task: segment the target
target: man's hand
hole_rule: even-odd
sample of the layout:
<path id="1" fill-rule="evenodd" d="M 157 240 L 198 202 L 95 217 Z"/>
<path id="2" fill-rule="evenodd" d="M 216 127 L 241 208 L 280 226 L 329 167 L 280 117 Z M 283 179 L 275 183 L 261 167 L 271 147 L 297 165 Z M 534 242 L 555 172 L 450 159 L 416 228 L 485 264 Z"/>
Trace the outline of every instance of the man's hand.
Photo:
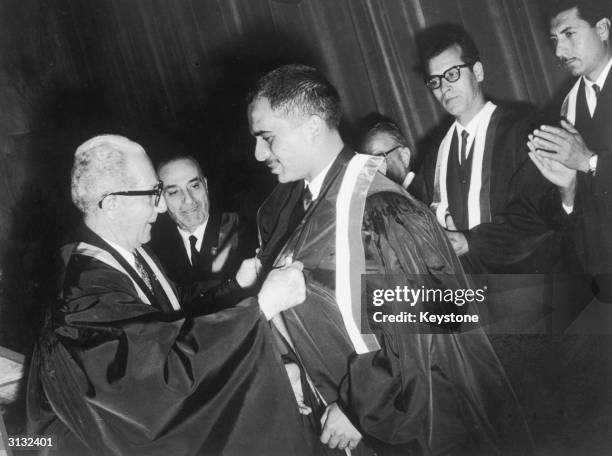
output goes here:
<path id="1" fill-rule="evenodd" d="M 285 266 L 271 271 L 264 282 L 258 295 L 258 299 L 260 307 L 268 319 L 283 311 L 302 303 L 305 299 L 306 295 L 305 282 L 303 274 L 303 263 L 296 261 Z"/>
<path id="2" fill-rule="evenodd" d="M 446 230 L 445 232 L 447 237 L 451 243 L 452 246 L 457 256 L 465 255 L 469 250 L 469 246 L 466 238 L 464 234 L 459 232 L 453 232 Z"/>
<path id="3" fill-rule="evenodd" d="M 454 223 L 454 221 L 451 215 L 447 214 L 445 219 L 446 221 L 446 226 L 445 233 L 451 244 L 455 252 L 458 256 L 466 254 L 469 250 L 469 246 L 466 238 L 464 234 L 456 231 L 457 229 Z"/>
<path id="4" fill-rule="evenodd" d="M 530 141 L 541 157 L 550 159 L 560 163 L 570 169 L 585 172 L 589 172 L 589 160 L 594 154 L 586 145 L 582 137 L 572 124 L 564 120 L 561 120 L 561 127 L 557 127 L 546 125 L 542 125 L 540 129 L 534 130 L 533 134 L 528 137 Z"/>
<path id="5" fill-rule="evenodd" d="M 235 278 L 237 282 L 241 288 L 248 288 L 252 286 L 256 283 L 258 275 L 261 269 L 261 261 L 256 257 L 246 259 L 242 262 L 240 267 L 237 273 Z"/>
<path id="6" fill-rule="evenodd" d="M 330 449 L 337 448 L 343 450 L 347 448 L 354 450 L 360 441 L 362 436 L 356 428 L 352 424 L 336 403 L 329 404 L 321 418 L 322 430 L 320 440 L 323 444 L 327 444 Z"/>
<path id="7" fill-rule="evenodd" d="M 290 381 L 291 385 L 298 407 L 300 414 L 304 415 L 308 415 L 312 413 L 312 409 L 304 403 L 304 396 L 303 392 L 301 379 L 301 375 L 299 367 L 296 363 L 285 363 L 284 366 L 287 372 L 288 377 Z"/>
<path id="8" fill-rule="evenodd" d="M 530 151 L 529 156 L 532 161 L 536 166 L 545 178 L 555 185 L 562 189 L 567 189 L 575 186 L 576 176 L 576 170 L 568 168 L 557 160 L 550 158 L 548 153 L 537 149 L 536 144 L 536 139 L 533 135 L 529 135 L 529 141 L 526 143 Z"/>

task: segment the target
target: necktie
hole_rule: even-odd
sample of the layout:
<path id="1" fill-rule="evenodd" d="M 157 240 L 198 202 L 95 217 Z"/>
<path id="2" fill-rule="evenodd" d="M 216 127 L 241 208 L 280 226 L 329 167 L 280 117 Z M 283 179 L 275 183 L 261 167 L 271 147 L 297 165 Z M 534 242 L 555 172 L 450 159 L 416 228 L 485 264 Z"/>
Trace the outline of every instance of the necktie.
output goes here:
<path id="1" fill-rule="evenodd" d="M 305 212 L 307 211 L 312 202 L 312 194 L 308 186 L 305 186 L 303 191 L 302 194 L 302 203 L 304 211 Z"/>
<path id="2" fill-rule="evenodd" d="M 144 266 L 145 261 L 139 253 L 136 251 L 134 252 L 135 266 L 137 271 L 140 276 L 143 280 L 150 291 L 154 294 L 153 285 L 153 279 L 147 270 Z"/>
<path id="3" fill-rule="evenodd" d="M 463 165 L 466 162 L 467 158 L 467 142 L 469 135 L 470 134 L 466 131 L 468 130 L 463 130 L 461 134 L 462 138 L 461 149 L 461 162 L 459 162 Z"/>
<path id="4" fill-rule="evenodd" d="M 597 84 L 593 84 L 592 87 L 594 91 L 596 96 L 596 100 L 598 100 L 601 93 L 601 89 Z"/>
<path id="5" fill-rule="evenodd" d="M 191 262 L 192 266 L 194 269 L 197 265 L 198 261 L 199 253 L 196 247 L 197 239 L 197 237 L 193 235 L 192 235 L 188 237 L 190 242 Z"/>

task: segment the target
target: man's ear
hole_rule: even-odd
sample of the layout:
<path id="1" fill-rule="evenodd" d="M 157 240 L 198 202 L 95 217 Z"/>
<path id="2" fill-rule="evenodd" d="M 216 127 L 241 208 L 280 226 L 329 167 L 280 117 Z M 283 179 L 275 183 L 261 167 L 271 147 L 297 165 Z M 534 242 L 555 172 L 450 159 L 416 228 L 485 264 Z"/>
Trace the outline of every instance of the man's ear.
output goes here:
<path id="1" fill-rule="evenodd" d="M 478 82 L 482 82 L 484 79 L 484 69 L 482 64 L 480 61 L 476 61 L 478 62 L 475 62 L 472 68 L 472 70 Z"/>
<path id="2" fill-rule="evenodd" d="M 324 119 L 318 115 L 314 114 L 308 118 L 306 126 L 307 126 L 309 135 L 312 140 L 320 136 L 326 124 Z"/>
<path id="3" fill-rule="evenodd" d="M 103 201 L 102 202 L 102 206 L 101 210 L 110 218 L 114 218 L 115 216 L 114 212 L 118 205 L 118 201 L 116 197 L 116 195 L 110 195 L 106 197 L 105 197 Z"/>
<path id="4" fill-rule="evenodd" d="M 609 18 L 603 18 L 597 22 L 595 26 L 598 34 L 600 38 L 602 41 L 606 41 L 609 39 L 610 27 L 610 23 L 611 23 Z"/>

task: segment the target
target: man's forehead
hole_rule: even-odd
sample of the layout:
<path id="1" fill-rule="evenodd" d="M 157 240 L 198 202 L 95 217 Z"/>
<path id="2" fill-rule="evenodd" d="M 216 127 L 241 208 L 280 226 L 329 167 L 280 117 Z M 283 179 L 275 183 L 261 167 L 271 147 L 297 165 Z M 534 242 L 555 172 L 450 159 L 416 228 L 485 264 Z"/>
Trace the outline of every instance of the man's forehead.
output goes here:
<path id="1" fill-rule="evenodd" d="M 457 44 L 453 44 L 439 54 L 431 58 L 428 63 L 429 72 L 432 74 L 441 74 L 448 69 L 453 66 L 463 63 L 461 56 L 461 48 Z"/>
<path id="2" fill-rule="evenodd" d="M 588 25 L 588 23 L 579 17 L 579 15 L 577 7 L 574 7 L 567 10 L 562 11 L 552 18 L 550 24 L 550 32 L 552 35 L 562 33 L 565 28 L 573 26 Z"/>
<path id="3" fill-rule="evenodd" d="M 395 146 L 395 140 L 390 134 L 383 132 L 376 133 L 368 140 L 367 145 L 368 149 L 376 153 L 382 153 Z"/>
<path id="4" fill-rule="evenodd" d="M 126 164 L 131 178 L 143 185 L 149 185 L 154 186 L 158 180 L 155 171 L 151 162 L 144 150 L 142 154 L 128 154 L 126 158 Z"/>
<path id="5" fill-rule="evenodd" d="M 175 183 L 184 183 L 199 178 L 203 178 L 199 170 L 199 167 L 189 159 L 178 159 L 162 166 L 159 171 L 160 177 L 164 182 L 167 185 Z"/>
<path id="6" fill-rule="evenodd" d="M 256 135 L 263 131 L 267 131 L 280 125 L 286 125 L 295 126 L 304 122 L 305 116 L 283 112 L 281 109 L 272 109 L 270 102 L 267 98 L 261 97 L 254 100 L 249 107 L 249 121 L 252 133 Z"/>

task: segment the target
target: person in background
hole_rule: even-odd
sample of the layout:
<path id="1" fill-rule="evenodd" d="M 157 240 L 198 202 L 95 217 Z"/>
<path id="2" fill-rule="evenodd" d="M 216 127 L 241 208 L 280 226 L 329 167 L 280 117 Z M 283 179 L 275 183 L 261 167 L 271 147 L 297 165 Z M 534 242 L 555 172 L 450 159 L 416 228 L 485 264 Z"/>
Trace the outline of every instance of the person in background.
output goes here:
<path id="1" fill-rule="evenodd" d="M 385 158 L 386 166 L 385 175 L 400 185 L 407 190 L 414 177 L 414 173 L 410 171 L 410 166 L 411 152 L 407 140 L 397 125 L 393 122 L 389 120 L 383 120 L 376 123 L 368 129 L 361 142 L 360 150 L 363 153 L 375 156 L 381 156 Z"/>
<path id="2" fill-rule="evenodd" d="M 160 163 L 157 169 L 159 178 L 163 183 L 163 195 L 167 208 L 167 216 L 162 215 L 152 230 L 151 246 L 165 268 L 168 275 L 175 283 L 187 285 L 197 281 L 215 281 L 228 279 L 236 272 L 241 260 L 239 246 L 239 219 L 237 213 L 221 213 L 212 209 L 206 179 L 197 160 L 190 156 L 178 156 Z"/>

